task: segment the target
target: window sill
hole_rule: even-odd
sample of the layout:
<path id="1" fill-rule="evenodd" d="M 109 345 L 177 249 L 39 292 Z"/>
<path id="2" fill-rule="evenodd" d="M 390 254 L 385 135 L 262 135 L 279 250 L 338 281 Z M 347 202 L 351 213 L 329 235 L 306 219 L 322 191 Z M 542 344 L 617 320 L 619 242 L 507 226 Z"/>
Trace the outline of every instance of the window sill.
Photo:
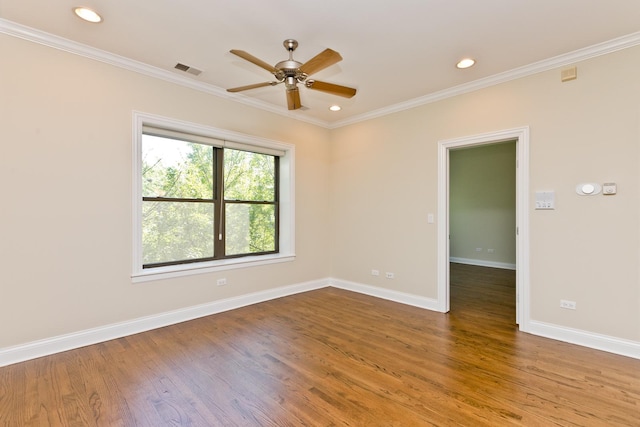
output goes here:
<path id="1" fill-rule="evenodd" d="M 249 257 L 235 258 L 199 263 L 178 265 L 146 269 L 132 274 L 132 282 L 135 283 L 174 278 L 198 274 L 211 273 L 227 270 L 248 268 L 263 265 L 294 261 L 295 259 L 295 254 L 274 254 Z"/>

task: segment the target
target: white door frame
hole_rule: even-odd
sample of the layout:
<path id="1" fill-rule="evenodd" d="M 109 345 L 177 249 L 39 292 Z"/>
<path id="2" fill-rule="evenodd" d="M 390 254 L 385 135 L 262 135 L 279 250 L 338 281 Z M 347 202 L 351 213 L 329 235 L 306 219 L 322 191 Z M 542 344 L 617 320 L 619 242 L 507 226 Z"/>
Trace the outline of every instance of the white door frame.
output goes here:
<path id="1" fill-rule="evenodd" d="M 471 136 L 439 141 L 438 149 L 438 236 L 437 285 L 438 289 L 437 296 L 438 311 L 445 312 L 450 311 L 450 291 L 449 262 L 450 253 L 449 230 L 449 151 L 453 149 L 478 146 L 512 140 L 516 140 L 516 296 L 516 319 L 521 331 L 529 331 L 530 311 L 529 267 L 529 150 L 529 127 L 517 128 Z"/>

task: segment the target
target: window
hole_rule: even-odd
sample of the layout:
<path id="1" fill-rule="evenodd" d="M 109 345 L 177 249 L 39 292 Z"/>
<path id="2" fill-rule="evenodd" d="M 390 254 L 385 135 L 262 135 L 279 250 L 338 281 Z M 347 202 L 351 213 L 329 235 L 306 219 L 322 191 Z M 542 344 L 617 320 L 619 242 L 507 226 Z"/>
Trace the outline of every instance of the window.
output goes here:
<path id="1" fill-rule="evenodd" d="M 224 255 L 229 256 L 257 253 L 277 252 L 278 210 L 277 198 L 278 166 L 278 157 L 270 155 L 230 149 L 224 149 L 223 156 L 223 174 L 224 214 L 223 218 L 225 234 L 224 247 Z"/>
<path id="2" fill-rule="evenodd" d="M 134 188 L 134 206 L 135 212 L 134 279 L 144 280 L 163 276 L 241 267 L 249 265 L 290 260 L 293 256 L 293 146 L 221 130 L 135 113 L 134 166 L 136 181 Z"/>

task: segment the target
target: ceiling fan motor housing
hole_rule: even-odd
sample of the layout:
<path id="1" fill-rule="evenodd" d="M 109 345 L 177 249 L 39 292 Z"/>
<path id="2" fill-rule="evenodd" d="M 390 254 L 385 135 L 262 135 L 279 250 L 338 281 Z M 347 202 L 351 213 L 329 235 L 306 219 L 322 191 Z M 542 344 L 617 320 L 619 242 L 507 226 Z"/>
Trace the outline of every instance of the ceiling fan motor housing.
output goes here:
<path id="1" fill-rule="evenodd" d="M 287 60 L 277 63 L 274 67 L 283 72 L 287 76 L 295 76 L 303 73 L 298 73 L 298 69 L 303 64 L 294 60 Z"/>
<path id="2" fill-rule="evenodd" d="M 302 65 L 300 62 L 292 60 L 285 61 L 281 61 L 274 67 L 279 70 L 273 75 L 280 81 L 284 81 L 288 89 L 292 89 L 298 82 L 302 82 L 307 79 L 307 75 L 299 71 L 299 67 Z"/>

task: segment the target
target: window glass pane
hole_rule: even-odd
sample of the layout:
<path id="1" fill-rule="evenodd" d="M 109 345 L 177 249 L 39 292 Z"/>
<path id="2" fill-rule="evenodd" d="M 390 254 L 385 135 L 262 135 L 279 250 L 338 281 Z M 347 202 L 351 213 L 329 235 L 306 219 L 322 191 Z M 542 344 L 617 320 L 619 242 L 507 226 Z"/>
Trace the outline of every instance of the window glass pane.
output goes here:
<path id="1" fill-rule="evenodd" d="M 182 202 L 163 202 L 144 201 L 142 208 L 142 236 L 143 264 L 159 263 L 213 257 L 214 230 L 213 226 L 214 218 L 214 203 Z"/>
<path id="2" fill-rule="evenodd" d="M 153 197 L 207 199 L 213 199 L 213 147 L 201 144 L 143 134 L 142 141 L 142 187 L 143 197 Z"/>
<path id="3" fill-rule="evenodd" d="M 275 206 L 270 204 L 267 205 L 261 204 L 226 203 L 225 242 L 226 255 L 233 255 L 253 253 L 275 251 Z"/>
<path id="4" fill-rule="evenodd" d="M 254 153 L 250 152 L 230 149 L 224 149 L 224 194 L 225 200 L 262 201 L 275 201 L 275 157 L 270 155 Z"/>

